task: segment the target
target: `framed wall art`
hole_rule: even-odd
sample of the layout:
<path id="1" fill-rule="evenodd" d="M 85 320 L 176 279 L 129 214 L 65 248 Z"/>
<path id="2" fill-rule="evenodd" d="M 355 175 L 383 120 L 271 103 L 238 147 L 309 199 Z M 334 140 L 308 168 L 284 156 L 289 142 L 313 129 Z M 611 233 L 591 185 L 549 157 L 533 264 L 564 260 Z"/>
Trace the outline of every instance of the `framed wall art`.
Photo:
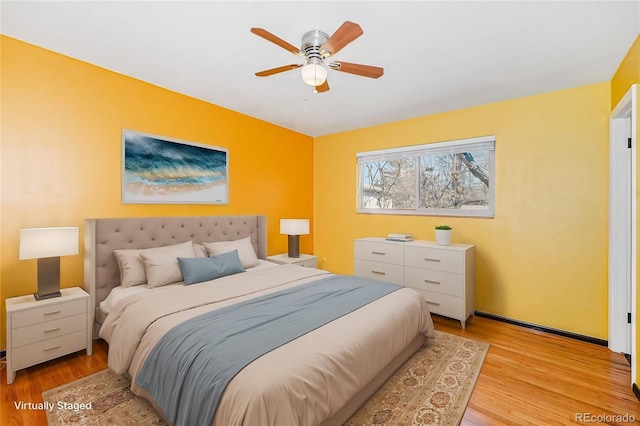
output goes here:
<path id="1" fill-rule="evenodd" d="M 123 129 L 122 136 L 122 203 L 169 204 L 228 204 L 228 149 L 180 140 Z"/>

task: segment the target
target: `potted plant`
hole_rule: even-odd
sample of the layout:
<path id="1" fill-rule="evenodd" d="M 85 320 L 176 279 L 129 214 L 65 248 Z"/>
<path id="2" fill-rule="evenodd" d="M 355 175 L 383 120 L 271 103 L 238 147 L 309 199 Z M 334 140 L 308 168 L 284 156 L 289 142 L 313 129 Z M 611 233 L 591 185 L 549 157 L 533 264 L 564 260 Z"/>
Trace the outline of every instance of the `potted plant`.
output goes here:
<path id="1" fill-rule="evenodd" d="M 451 234 L 452 228 L 447 225 L 439 225 L 435 227 L 435 235 L 437 244 L 445 246 L 450 244 Z"/>

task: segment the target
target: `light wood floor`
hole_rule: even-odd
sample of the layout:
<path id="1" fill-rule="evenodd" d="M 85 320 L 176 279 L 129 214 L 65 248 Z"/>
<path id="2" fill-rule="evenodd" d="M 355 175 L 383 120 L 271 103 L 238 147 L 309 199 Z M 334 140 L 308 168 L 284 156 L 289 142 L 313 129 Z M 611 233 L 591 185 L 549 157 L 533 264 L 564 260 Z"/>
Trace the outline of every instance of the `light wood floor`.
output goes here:
<path id="1" fill-rule="evenodd" d="M 622 355 L 610 352 L 607 348 L 479 317 L 474 317 L 464 332 L 456 321 L 435 317 L 436 329 L 486 342 L 491 345 L 463 420 L 462 425 L 543 425 L 584 423 L 576 416 L 631 415 L 640 421 L 640 404 L 630 388 L 630 367 Z M 101 340 L 94 343 L 94 354 L 90 358 L 81 352 L 18 372 L 13 385 L 7 385 L 5 371 L 1 375 L 2 401 L 0 417 L 0 425 L 45 425 L 47 420 L 43 411 L 17 411 L 14 405 L 15 401 L 42 402 L 41 392 L 106 368 L 107 345 Z M 601 423 L 624 424 L 614 418 Z"/>

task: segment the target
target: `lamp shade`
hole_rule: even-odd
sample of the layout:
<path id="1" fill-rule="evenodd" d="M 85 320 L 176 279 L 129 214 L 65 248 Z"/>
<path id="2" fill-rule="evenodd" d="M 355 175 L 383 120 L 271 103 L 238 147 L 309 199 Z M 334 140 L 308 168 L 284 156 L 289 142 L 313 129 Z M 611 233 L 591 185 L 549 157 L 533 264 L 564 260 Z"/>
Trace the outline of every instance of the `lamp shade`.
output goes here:
<path id="1" fill-rule="evenodd" d="M 326 81 L 327 77 L 327 70 L 320 64 L 314 61 L 306 64 L 301 68 L 301 72 L 302 78 L 305 84 L 312 86 L 317 86 L 321 85 Z"/>
<path id="2" fill-rule="evenodd" d="M 20 230 L 20 242 L 19 259 L 22 260 L 63 256 L 68 255 L 75 255 L 79 253 L 79 227 L 52 227 L 50 228 L 32 228 Z"/>
<path id="3" fill-rule="evenodd" d="M 304 235 L 309 234 L 309 219 L 280 219 L 280 233 L 288 235 Z"/>

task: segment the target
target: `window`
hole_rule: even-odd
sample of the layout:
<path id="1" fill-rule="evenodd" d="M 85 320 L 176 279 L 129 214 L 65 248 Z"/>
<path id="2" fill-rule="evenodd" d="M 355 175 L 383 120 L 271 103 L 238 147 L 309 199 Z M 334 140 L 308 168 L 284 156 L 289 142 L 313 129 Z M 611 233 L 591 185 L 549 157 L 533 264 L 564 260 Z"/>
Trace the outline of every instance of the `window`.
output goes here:
<path id="1" fill-rule="evenodd" d="M 494 213 L 494 161 L 495 137 L 485 137 L 366 152 L 357 154 L 359 172 L 358 211 L 364 213 L 376 213 L 492 217 Z"/>

